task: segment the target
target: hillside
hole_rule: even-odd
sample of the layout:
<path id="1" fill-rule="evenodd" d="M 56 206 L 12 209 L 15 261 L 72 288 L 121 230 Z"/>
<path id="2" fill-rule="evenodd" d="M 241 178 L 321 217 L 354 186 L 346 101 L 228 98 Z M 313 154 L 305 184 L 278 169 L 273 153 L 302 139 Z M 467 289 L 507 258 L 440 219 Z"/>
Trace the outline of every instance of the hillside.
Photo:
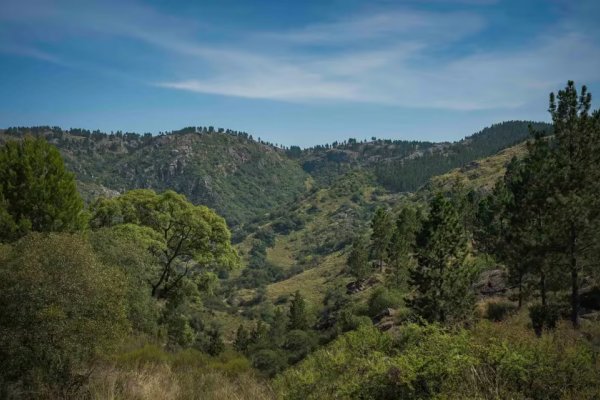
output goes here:
<path id="1" fill-rule="evenodd" d="M 498 179 L 502 178 L 506 170 L 506 166 L 513 157 L 520 158 L 524 156 L 527 150 L 525 143 L 521 143 L 514 146 L 507 148 L 492 156 L 471 162 L 463 167 L 456 168 L 444 174 L 433 177 L 427 185 L 422 189 L 430 191 L 437 189 L 444 190 L 449 190 L 453 184 L 459 183 L 469 190 L 488 192 L 492 189 Z"/>
<path id="2" fill-rule="evenodd" d="M 302 150 L 294 146 L 284 149 L 256 140 L 246 133 L 208 127 L 192 127 L 155 136 L 118 132 L 109 134 L 79 129 L 64 130 L 54 127 L 9 128 L 0 132 L 0 140 L 23 137 L 28 134 L 44 136 L 59 148 L 69 168 L 75 172 L 82 195 L 88 202 L 100 195 L 111 195 L 135 188 L 151 188 L 158 191 L 172 189 L 184 194 L 194 203 L 208 205 L 224 216 L 232 228 L 263 217 L 265 213 L 280 209 L 286 210 L 289 205 L 310 195 L 307 191 L 310 187 L 327 188 L 352 171 L 364 170 L 372 185 L 394 192 L 411 192 L 423 185 L 432 177 L 490 155 L 525 139 L 529 134 L 529 125 L 540 130 L 548 130 L 548 124 L 520 121 L 509 121 L 494 125 L 455 143 L 439 143 L 374 139 L 362 142 L 352 139 Z"/>
<path id="3" fill-rule="evenodd" d="M 348 283 L 353 279 L 344 274 L 349 245 L 356 235 L 368 235 L 370 228 L 369 224 L 376 207 L 394 209 L 404 202 L 424 201 L 435 190 L 450 190 L 459 181 L 466 190 L 488 192 L 504 173 L 506 165 L 514 157 L 522 157 L 526 151 L 525 143 L 520 143 L 491 156 L 472 161 L 464 166 L 433 177 L 413 195 L 395 194 L 378 185 L 375 175 L 359 169 L 353 170 L 340 177 L 328 187 L 314 191 L 299 202 L 286 213 L 272 213 L 269 221 L 264 223 L 237 248 L 249 264 L 252 247 L 258 243 L 266 247 L 263 263 L 282 270 L 279 280 L 267 284 L 267 297 L 274 302 L 281 298 L 288 297 L 299 289 L 315 305 L 320 305 L 330 287 Z M 281 230 L 288 220 L 303 221 L 293 229 Z M 251 294 L 245 291 L 246 298 Z"/>
<path id="4" fill-rule="evenodd" d="M 151 188 L 158 191 L 169 189 L 185 194 L 193 203 L 209 205 L 223 215 L 232 227 L 273 208 L 286 204 L 305 191 L 305 184 L 309 176 L 293 161 L 289 159 L 281 149 L 255 141 L 245 133 L 229 133 L 189 129 L 158 136 L 127 134 L 108 134 L 78 130 L 64 131 L 58 128 L 40 127 L 36 128 L 13 128 L 0 133 L 0 138 L 19 137 L 29 134 L 42 135 L 59 148 L 68 167 L 75 173 L 84 198 L 90 199 L 100 194 L 107 194 L 138 188 Z"/>

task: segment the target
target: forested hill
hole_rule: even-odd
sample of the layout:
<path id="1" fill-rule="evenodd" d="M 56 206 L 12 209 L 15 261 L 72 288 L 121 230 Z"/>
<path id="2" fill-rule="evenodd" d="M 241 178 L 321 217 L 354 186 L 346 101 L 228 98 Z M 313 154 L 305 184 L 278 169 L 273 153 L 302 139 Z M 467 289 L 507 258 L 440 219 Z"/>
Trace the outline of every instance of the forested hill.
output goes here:
<path id="1" fill-rule="evenodd" d="M 327 187 L 352 169 L 362 169 L 376 179 L 373 183 L 393 192 L 407 192 L 416 190 L 434 176 L 468 164 L 473 161 L 491 155 L 528 137 L 530 124 L 536 130 L 549 130 L 549 124 L 521 121 L 509 121 L 494 125 L 455 143 L 439 143 L 374 139 L 360 142 L 355 139 L 304 149 L 295 146 L 284 148 L 255 139 L 247 133 L 209 127 L 191 127 L 154 136 L 118 132 L 109 134 L 78 129 L 64 130 L 54 127 L 10 128 L 0 132 L 0 140 L 24 136 L 28 134 L 44 136 L 60 150 L 69 168 L 75 172 L 80 190 L 85 198 L 89 200 L 100 195 L 108 195 L 136 188 L 151 188 L 158 191 L 171 189 L 184 194 L 194 203 L 207 205 L 215 209 L 228 220 L 229 226 L 236 226 L 258 216 L 293 203 L 313 186 Z"/>
<path id="2" fill-rule="evenodd" d="M 108 194 L 112 191 L 122 192 L 137 188 L 151 188 L 157 191 L 171 189 L 184 194 L 195 204 L 204 204 L 213 208 L 226 218 L 232 227 L 258 214 L 262 214 L 273 207 L 288 203 L 305 190 L 305 182 L 309 177 L 296 162 L 286 156 L 285 151 L 273 145 L 255 140 L 247 133 L 211 128 L 188 128 L 156 136 L 125 133 L 108 134 L 77 129 L 67 131 L 49 127 L 30 128 L 11 128 L 0 133 L 0 139 L 19 137 L 29 134 L 45 136 L 49 142 L 58 147 L 68 167 L 75 172 L 82 195 L 89 199 L 99 194 Z"/>
<path id="3" fill-rule="evenodd" d="M 493 125 L 454 143 L 445 142 L 439 143 L 412 141 L 373 140 L 369 142 L 358 142 L 352 139 L 345 142 L 308 149 L 302 153 L 301 160 L 304 169 L 321 182 L 330 183 L 343 173 L 358 166 L 367 168 L 375 172 L 378 183 L 393 191 L 408 192 L 414 191 L 424 184 L 432 177 L 467 164 L 472 161 L 492 155 L 503 149 L 523 141 L 530 135 L 530 127 L 537 131 L 551 131 L 551 125 L 544 123 L 525 121 L 508 121 Z"/>

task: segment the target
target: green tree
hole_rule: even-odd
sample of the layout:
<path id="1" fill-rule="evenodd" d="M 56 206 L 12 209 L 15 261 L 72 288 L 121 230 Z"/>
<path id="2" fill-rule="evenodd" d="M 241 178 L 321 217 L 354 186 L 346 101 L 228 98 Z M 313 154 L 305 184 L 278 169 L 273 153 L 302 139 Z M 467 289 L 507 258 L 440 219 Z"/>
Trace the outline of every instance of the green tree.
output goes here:
<path id="1" fill-rule="evenodd" d="M 559 91 L 557 95 L 550 94 L 549 110 L 554 126 L 554 145 L 552 149 L 554 173 L 552 176 L 553 194 L 550 200 L 551 214 L 555 227 L 551 232 L 553 236 L 553 244 L 561 250 L 560 264 L 566 266 L 570 274 L 571 290 L 571 321 L 574 327 L 578 327 L 580 272 L 598 260 L 597 245 L 597 223 L 600 217 L 600 148 L 600 112 L 591 113 L 591 94 L 584 85 L 579 95 L 573 81 L 569 81 L 565 89 Z"/>
<path id="2" fill-rule="evenodd" d="M 234 341 L 234 347 L 238 352 L 243 353 L 247 351 L 250 340 L 250 337 L 248 332 L 242 324 L 240 324 L 236 332 L 236 337 Z"/>
<path id="3" fill-rule="evenodd" d="M 158 332 L 159 311 L 160 307 L 156 300 L 150 296 L 150 289 L 147 283 L 149 279 L 156 275 L 160 269 L 160 265 L 153 253 L 152 249 L 160 249 L 163 245 L 162 239 L 159 234 L 149 228 L 130 224 L 125 224 L 112 227 L 101 228 L 89 233 L 89 240 L 99 261 L 105 265 L 117 268 L 126 276 L 127 290 L 127 299 L 128 317 L 135 331 L 155 336 Z"/>
<path id="4" fill-rule="evenodd" d="M 39 233 L 30 233 L 10 247 L 4 247 L 0 260 L 0 380 L 0 397 L 7 398 L 11 387 L 20 391 L 25 398 L 45 397 L 52 398 L 72 396 L 82 374 L 89 370 L 91 361 L 98 355 L 107 352 L 127 334 L 129 327 L 126 315 L 126 279 L 118 269 L 103 265 L 96 258 L 91 247 L 83 237 L 65 233 L 44 235 Z"/>
<path id="5" fill-rule="evenodd" d="M 304 330 L 308 328 L 308 320 L 305 301 L 303 297 L 299 291 L 296 292 L 290 306 L 289 315 L 289 321 L 288 326 L 289 330 Z"/>
<path id="6" fill-rule="evenodd" d="M 223 218 L 205 206 L 196 206 L 187 201 L 186 197 L 169 190 L 157 195 L 153 190 L 133 190 L 113 199 L 100 199 L 91 206 L 92 214 L 91 225 L 95 228 L 125 224 L 132 224 L 150 228 L 162 237 L 162 246 L 153 248 L 161 266 L 156 276 L 149 280 L 153 297 L 165 297 L 186 277 L 207 268 L 232 268 L 238 265 L 239 259 L 230 242 L 230 233 Z"/>
<path id="7" fill-rule="evenodd" d="M 352 247 L 347 259 L 348 269 L 351 275 L 360 280 L 367 278 L 371 272 L 371 267 L 368 261 L 368 251 L 367 247 L 363 238 L 358 237 L 353 240 Z"/>
<path id="8" fill-rule="evenodd" d="M 275 346 L 282 346 L 285 339 L 285 335 L 287 331 L 288 322 L 288 318 L 286 314 L 278 307 L 275 311 L 273 316 L 273 320 L 270 326 L 269 333 L 270 338 Z"/>
<path id="9" fill-rule="evenodd" d="M 74 231 L 86 226 L 83 211 L 83 203 L 77 191 L 74 175 L 66 170 L 62 159 L 57 149 L 41 138 L 27 137 L 20 141 L 8 141 L 0 149 L 0 241 L 9 242 L 17 239 L 32 231 L 44 232 L 63 231 Z"/>
<path id="10" fill-rule="evenodd" d="M 474 296 L 471 287 L 475 277 L 474 269 L 467 264 L 468 245 L 467 238 L 457 207 L 447 198 L 439 192 L 432 200 L 430 206 L 430 213 L 417 236 L 417 244 L 419 249 L 417 255 L 417 265 L 410 273 L 410 281 L 415 290 L 413 297 L 408 300 L 409 305 L 420 315 L 428 321 L 447 322 L 458 322 L 470 314 L 474 305 Z"/>
<path id="11" fill-rule="evenodd" d="M 372 233 L 371 238 L 373 255 L 378 262 L 381 271 L 383 271 L 384 262 L 387 260 L 388 253 L 387 253 L 389 244 L 393 230 L 393 225 L 389 214 L 385 209 L 380 207 L 376 211 L 371 223 Z"/>
<path id="12" fill-rule="evenodd" d="M 406 280 L 409 270 L 414 267 L 414 256 L 416 241 L 416 235 L 419 229 L 419 217 L 414 207 L 404 205 L 398 214 L 388 250 L 389 256 L 390 272 L 389 283 L 394 287 L 399 288 L 403 286 Z"/>

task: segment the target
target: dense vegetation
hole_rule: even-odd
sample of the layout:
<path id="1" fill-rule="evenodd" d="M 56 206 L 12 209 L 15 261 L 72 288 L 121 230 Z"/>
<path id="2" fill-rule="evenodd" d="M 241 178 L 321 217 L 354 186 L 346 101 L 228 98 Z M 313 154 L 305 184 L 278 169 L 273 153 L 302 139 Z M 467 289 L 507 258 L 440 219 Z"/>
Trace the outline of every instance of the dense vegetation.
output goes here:
<path id="1" fill-rule="evenodd" d="M 591 97 L 584 86 L 579 93 L 572 82 L 549 99 L 553 125 L 512 122 L 495 125 L 455 144 L 374 140 L 366 142 L 349 141 L 307 149 L 278 147 L 237 132 L 195 127 L 159 136 L 62 130 L 55 128 L 13 128 L 0 133 L 5 143 L 0 151 L 0 382 L 1 398 L 188 399 L 203 398 L 282 399 L 464 399 L 596 399 L 600 390 L 600 275 L 599 271 L 600 111 L 591 111 Z M 85 206 L 75 184 L 89 196 Z M 221 209 L 236 232 L 231 235 Z"/>
<path id="2" fill-rule="evenodd" d="M 300 196 L 305 195 L 311 177 L 320 185 L 332 185 L 339 178 L 356 169 L 364 169 L 367 174 L 374 173 L 378 183 L 394 191 L 412 191 L 426 183 L 429 178 L 482 157 L 491 155 L 526 138 L 530 122 L 512 121 L 493 126 L 453 144 L 374 139 L 363 143 L 351 138 L 343 142 L 303 149 L 295 146 L 284 148 L 254 138 L 247 133 L 209 127 L 191 127 L 157 135 L 116 132 L 108 133 L 78 129 L 63 130 L 57 127 L 14 127 L 0 132 L 0 141 L 32 135 L 44 137 L 61 151 L 67 165 L 76 175 L 79 188 L 84 198 L 89 201 L 101 195 L 114 195 L 131 189 L 150 188 L 157 191 L 172 190 L 185 195 L 192 203 L 209 205 L 224 216 L 232 227 L 236 227 L 268 212 L 275 208 L 286 207 Z M 538 129 L 547 129 L 548 125 L 533 123 Z"/>
<path id="3" fill-rule="evenodd" d="M 194 204 L 204 204 L 215 209 L 226 218 L 232 226 L 246 221 L 257 214 L 263 214 L 273 207 L 291 202 L 294 198 L 304 192 L 307 175 L 295 162 L 287 158 L 284 150 L 269 144 L 255 140 L 248 134 L 211 128 L 188 128 L 155 136 L 116 132 L 111 134 L 74 129 L 65 132 L 61 128 L 42 127 L 26 128 L 8 128 L 0 135 L 0 139 L 21 138 L 28 135 L 43 136 L 61 151 L 67 166 L 75 173 L 84 197 L 89 200 L 93 200 L 94 195 L 113 195 L 133 189 L 148 188 L 158 191 L 170 189 L 183 194 Z"/>

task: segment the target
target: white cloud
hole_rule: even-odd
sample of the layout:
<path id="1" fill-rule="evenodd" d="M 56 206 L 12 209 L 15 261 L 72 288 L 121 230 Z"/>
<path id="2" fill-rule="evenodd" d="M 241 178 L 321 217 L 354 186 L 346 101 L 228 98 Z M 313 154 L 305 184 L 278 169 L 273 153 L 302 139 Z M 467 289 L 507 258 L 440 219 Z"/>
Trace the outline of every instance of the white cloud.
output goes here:
<path id="1" fill-rule="evenodd" d="M 476 13 L 428 12 L 407 9 L 343 17 L 335 21 L 311 25 L 281 32 L 240 32 L 239 40 L 217 45 L 202 41 L 202 29 L 194 19 L 164 15 L 151 8 L 132 3 L 102 2 L 93 5 L 71 2 L 58 8 L 43 0 L 38 0 L 38 6 L 31 9 L 21 2 L 11 1 L 3 18 L 8 21 L 34 21 L 36 26 L 24 42 L 11 44 L 13 51 L 52 62 L 59 61 L 57 57 L 31 46 L 31 42 L 43 41 L 47 36 L 85 34 L 125 37 L 153 46 L 164 55 L 155 64 L 165 66 L 160 77 L 144 76 L 150 84 L 172 89 L 229 96 L 296 102 L 366 102 L 411 107 L 439 108 L 455 110 L 474 110 L 518 107 L 573 78 L 581 83 L 600 79 L 600 46 L 594 39 L 577 34 L 571 24 L 564 24 L 550 36 L 527 38 L 520 47 L 501 51 L 488 49 L 469 54 L 457 53 L 463 43 L 486 27 L 486 20 Z"/>

